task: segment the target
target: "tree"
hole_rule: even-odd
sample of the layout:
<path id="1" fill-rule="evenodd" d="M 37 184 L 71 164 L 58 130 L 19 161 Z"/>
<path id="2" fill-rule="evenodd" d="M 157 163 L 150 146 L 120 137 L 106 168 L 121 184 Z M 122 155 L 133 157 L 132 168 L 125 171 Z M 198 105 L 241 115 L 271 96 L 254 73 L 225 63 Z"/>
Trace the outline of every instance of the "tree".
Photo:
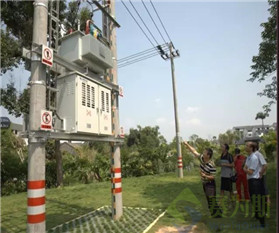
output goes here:
<path id="1" fill-rule="evenodd" d="M 33 1 L 13 1 L 5 0 L 1 2 L 1 19 L 4 24 L 6 30 L 1 30 L 1 68 L 1 73 L 5 73 L 7 70 L 11 70 L 15 67 L 17 67 L 21 60 L 21 51 L 22 47 L 31 48 L 32 41 L 33 19 L 33 12 L 34 10 Z M 61 22 L 65 19 L 66 0 L 60 0 L 59 3 L 59 18 Z M 2 53 L 5 52 L 5 55 Z"/>
<path id="2" fill-rule="evenodd" d="M 27 149 L 23 140 L 17 137 L 12 133 L 11 129 L 2 129 L 1 132 L 1 191 L 1 195 L 8 195 L 14 193 L 21 192 L 26 190 L 26 184 L 27 176 L 26 178 L 27 162 Z"/>
<path id="3" fill-rule="evenodd" d="M 1 73 L 5 73 L 9 70 L 11 70 L 15 67 L 18 67 L 19 62 L 20 64 L 21 51 L 18 43 L 16 39 L 12 36 L 10 32 L 6 31 L 5 33 L 5 31 L 1 29 Z"/>
<path id="4" fill-rule="evenodd" d="M 264 131 L 264 121 L 263 121 L 268 115 L 267 114 L 262 112 L 258 112 L 256 116 L 255 120 L 261 119 L 262 121 L 262 128 Z"/>
<path id="5" fill-rule="evenodd" d="M 1 88 L 1 101 L 0 105 L 1 105 L 8 110 L 9 114 L 16 116 L 14 117 L 19 117 L 23 114 L 29 114 L 29 100 L 30 96 L 29 89 L 25 89 L 22 93 L 18 93 L 13 82 L 9 83 L 8 83 L 6 88 L 4 89 Z"/>
<path id="6" fill-rule="evenodd" d="M 70 29 L 77 30 L 78 26 L 78 19 L 80 22 L 80 29 L 81 31 L 85 31 L 86 22 L 87 20 L 92 18 L 92 14 L 88 8 L 86 7 L 79 9 L 79 5 L 78 1 L 74 1 L 69 3 L 67 12 L 65 14 L 65 21 L 66 29 L 68 30 Z"/>
<path id="7" fill-rule="evenodd" d="M 263 23 L 260 25 L 264 28 L 262 32 L 262 41 L 259 46 L 259 53 L 257 56 L 253 56 L 252 60 L 253 64 L 251 67 L 253 71 L 251 74 L 252 76 L 248 81 L 252 82 L 256 81 L 261 82 L 265 80 L 270 80 L 270 83 L 265 86 L 264 90 L 260 93 L 257 94 L 260 96 L 264 96 L 270 99 L 270 100 L 267 104 L 263 106 L 264 112 L 267 113 L 271 111 L 271 105 L 274 104 L 277 98 L 277 87 L 276 76 L 274 73 L 276 70 L 276 31 L 277 27 L 276 22 L 276 1 L 268 0 L 270 6 L 269 11 L 271 16 L 268 18 L 268 22 Z"/>
<path id="8" fill-rule="evenodd" d="M 226 143 L 229 145 L 234 145 L 236 141 L 240 139 L 240 137 L 237 132 L 233 132 L 232 130 L 227 130 L 226 133 L 223 134 L 219 134 L 218 140 L 220 145 L 222 145 Z"/>

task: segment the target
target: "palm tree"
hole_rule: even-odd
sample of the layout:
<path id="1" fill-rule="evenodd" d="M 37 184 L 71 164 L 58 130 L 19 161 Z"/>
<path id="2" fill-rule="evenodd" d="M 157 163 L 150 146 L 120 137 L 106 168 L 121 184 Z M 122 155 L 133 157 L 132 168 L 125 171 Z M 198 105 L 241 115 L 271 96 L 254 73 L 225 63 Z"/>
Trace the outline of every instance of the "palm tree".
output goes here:
<path id="1" fill-rule="evenodd" d="M 263 121 L 267 116 L 267 114 L 262 112 L 258 112 L 256 116 L 255 120 L 260 119 L 262 120 L 262 129 L 264 132 L 264 121 Z"/>

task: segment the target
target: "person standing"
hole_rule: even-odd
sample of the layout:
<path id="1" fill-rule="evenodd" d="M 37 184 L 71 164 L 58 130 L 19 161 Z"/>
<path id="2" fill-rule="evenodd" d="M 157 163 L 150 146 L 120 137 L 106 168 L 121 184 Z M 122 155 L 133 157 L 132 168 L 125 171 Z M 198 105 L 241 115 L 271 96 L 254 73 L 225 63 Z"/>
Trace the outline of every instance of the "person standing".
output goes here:
<path id="1" fill-rule="evenodd" d="M 203 185 L 203 189 L 208 203 L 208 207 L 210 211 L 212 217 L 216 217 L 217 218 L 221 217 L 222 214 L 221 210 L 217 204 L 216 197 L 216 187 L 215 180 L 216 168 L 212 160 L 211 159 L 213 155 L 213 152 L 211 148 L 206 148 L 203 153 L 204 154 L 199 154 L 196 150 L 195 148 L 194 148 L 185 141 L 183 142 L 186 146 L 195 156 L 196 157 L 200 159 L 200 170 L 201 180 Z"/>
<path id="2" fill-rule="evenodd" d="M 242 192 L 241 185 L 243 185 L 244 193 L 245 200 L 247 201 L 251 198 L 249 198 L 249 194 L 247 178 L 246 174 L 243 169 L 243 168 L 245 164 L 246 158 L 245 156 L 240 154 L 240 149 L 236 147 L 235 152 L 234 163 L 235 171 L 237 175 L 236 184 L 236 186 L 238 201 L 241 201 L 242 199 Z"/>
<path id="3" fill-rule="evenodd" d="M 246 150 L 249 155 L 246 160 L 246 161 L 245 165 L 243 169 L 244 171 L 247 175 L 249 190 L 250 196 L 255 213 L 255 217 L 260 221 L 261 227 L 265 227 L 265 205 L 263 205 L 262 201 L 262 197 L 264 194 L 264 192 L 261 177 L 260 179 L 260 174 L 262 167 L 258 158 L 255 152 L 256 152 L 257 148 L 256 144 L 253 142 L 248 142 L 250 141 L 246 142 Z"/>
<path id="4" fill-rule="evenodd" d="M 221 146 L 222 151 L 220 163 L 221 169 L 221 203 L 222 201 L 224 196 L 224 192 L 226 191 L 230 192 L 230 198 L 232 202 L 233 196 L 232 183 L 231 178 L 233 174 L 233 169 L 234 163 L 232 155 L 229 152 L 229 147 L 226 143 Z"/>
<path id="5" fill-rule="evenodd" d="M 261 178 L 264 191 L 264 193 L 266 196 L 266 200 L 267 204 L 270 204 L 271 201 L 270 200 L 269 192 L 267 186 L 266 177 L 267 163 L 262 153 L 260 152 L 259 147 L 259 142 L 257 141 L 255 142 L 256 146 L 256 151 L 255 153 L 258 158 L 260 163 L 262 167 L 261 171 L 260 172 L 260 178 Z"/>

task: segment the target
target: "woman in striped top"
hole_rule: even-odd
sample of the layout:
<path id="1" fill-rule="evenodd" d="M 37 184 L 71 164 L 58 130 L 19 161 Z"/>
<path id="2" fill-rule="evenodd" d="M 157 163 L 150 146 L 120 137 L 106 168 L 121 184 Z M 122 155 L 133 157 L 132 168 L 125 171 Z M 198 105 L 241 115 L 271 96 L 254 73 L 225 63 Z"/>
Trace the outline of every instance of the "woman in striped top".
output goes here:
<path id="1" fill-rule="evenodd" d="M 207 199 L 209 209 L 212 217 L 221 217 L 222 212 L 217 204 L 216 197 L 216 188 L 215 179 L 216 169 L 214 164 L 212 160 L 211 160 L 213 153 L 212 149 L 210 148 L 206 148 L 203 153 L 204 154 L 199 154 L 196 150 L 196 149 L 191 146 L 185 141 L 183 142 L 186 146 L 195 156 L 196 157 L 200 159 L 200 170 L 201 180 L 203 185 L 203 189 Z"/>

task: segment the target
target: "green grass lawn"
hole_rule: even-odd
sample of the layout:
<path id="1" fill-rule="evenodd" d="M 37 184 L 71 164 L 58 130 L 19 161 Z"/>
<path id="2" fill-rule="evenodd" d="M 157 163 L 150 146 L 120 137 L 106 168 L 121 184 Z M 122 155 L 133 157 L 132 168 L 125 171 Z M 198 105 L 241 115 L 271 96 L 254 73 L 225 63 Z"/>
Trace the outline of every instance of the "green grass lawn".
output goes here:
<path id="1" fill-rule="evenodd" d="M 123 205 L 129 207 L 138 207 L 160 209 L 167 209 L 167 212 L 149 232 L 154 233 L 163 226 L 185 226 L 194 223 L 197 227 L 196 232 L 216 232 L 214 228 L 218 223 L 221 227 L 221 232 L 237 232 L 242 233 L 257 232 L 260 230 L 250 227 L 258 222 L 250 217 L 246 217 L 240 207 L 234 216 L 230 217 L 235 209 L 231 209 L 228 213 L 228 217 L 220 219 L 214 219 L 210 218 L 205 197 L 203 192 L 198 173 L 196 168 L 196 171 L 184 173 L 184 178 L 179 180 L 174 173 L 159 175 L 134 178 L 127 178 L 122 180 L 123 192 Z M 46 191 L 46 224 L 47 230 L 93 211 L 100 207 L 111 204 L 111 186 L 110 182 L 103 182 L 101 183 L 83 184 L 54 189 L 50 189 Z M 26 193 L 1 197 L 1 232 L 26 232 L 26 220 L 27 200 Z M 270 233 L 276 231 L 276 188 L 275 183 L 276 179 L 275 174 L 276 169 L 275 164 L 270 164 L 267 176 L 268 185 L 271 196 L 272 205 L 266 229 L 261 231 Z M 220 183 L 220 179 L 217 175 L 217 192 L 219 195 Z"/>

